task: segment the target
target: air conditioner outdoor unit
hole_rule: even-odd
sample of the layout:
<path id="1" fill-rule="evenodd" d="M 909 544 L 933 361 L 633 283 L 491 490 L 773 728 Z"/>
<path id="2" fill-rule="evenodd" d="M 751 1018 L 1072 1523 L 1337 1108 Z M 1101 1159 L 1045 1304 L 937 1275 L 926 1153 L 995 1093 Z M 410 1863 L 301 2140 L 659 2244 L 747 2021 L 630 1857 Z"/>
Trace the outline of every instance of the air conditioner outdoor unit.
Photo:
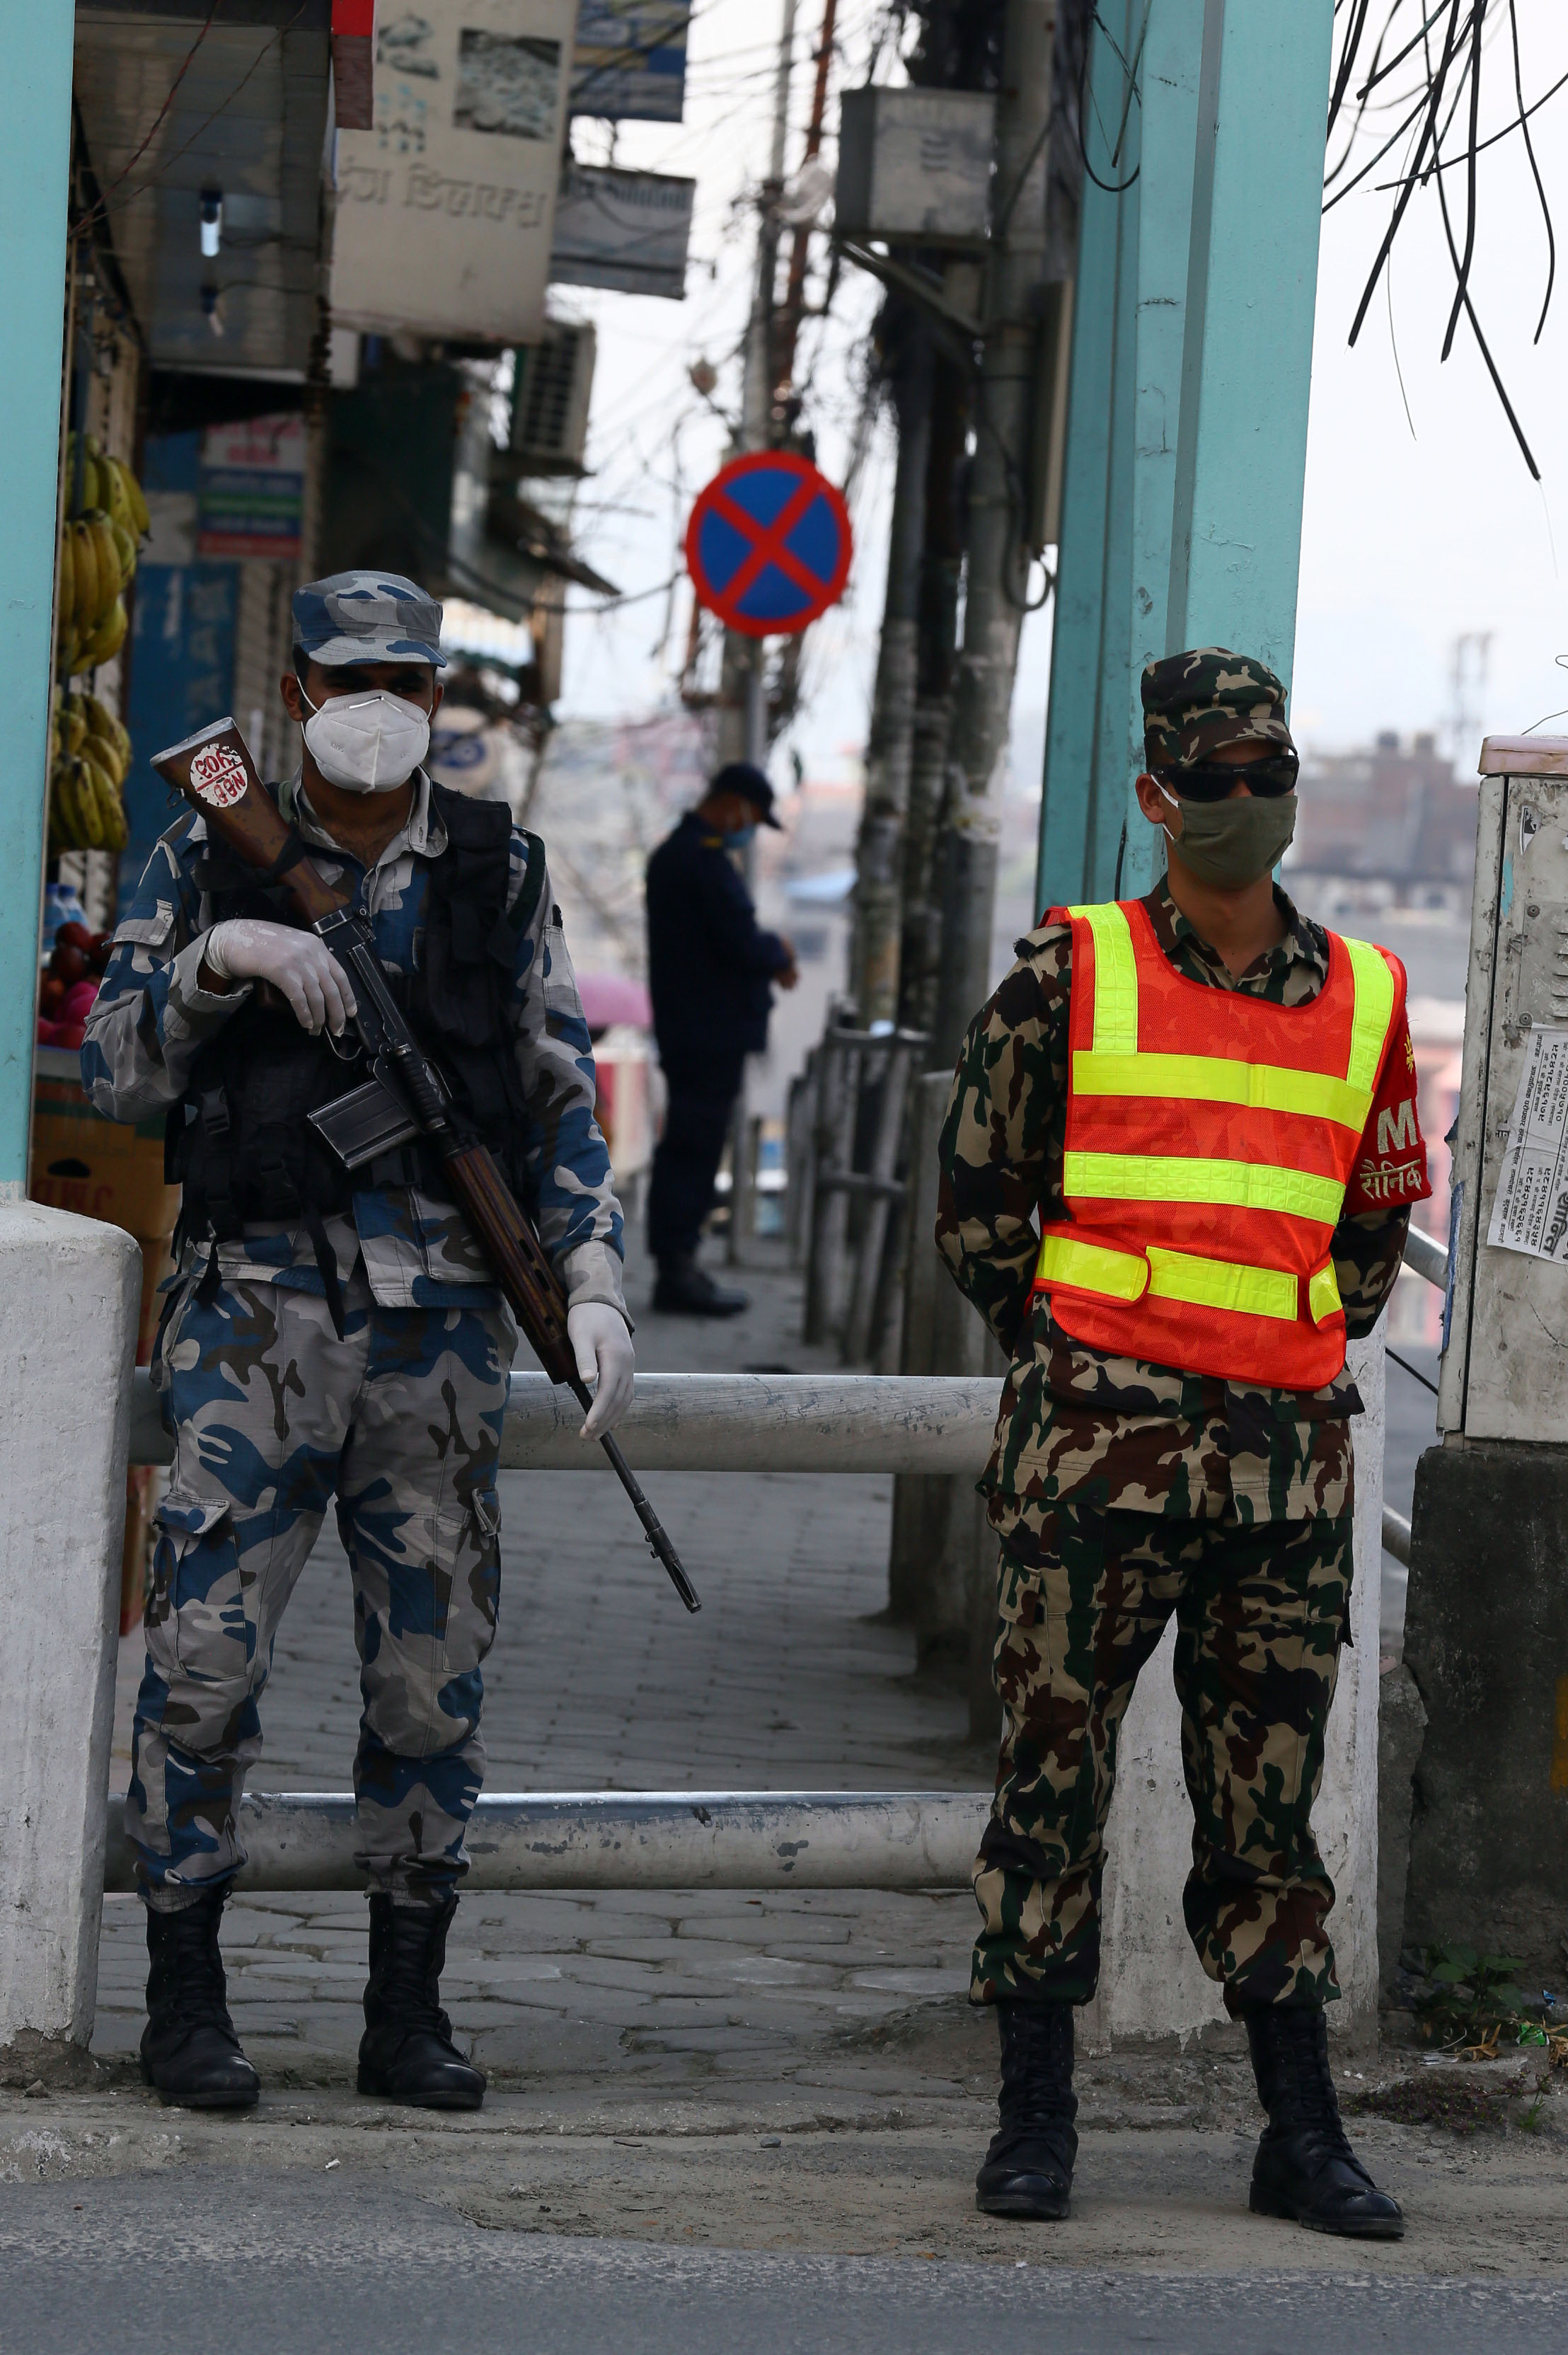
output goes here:
<path id="1" fill-rule="evenodd" d="M 550 323 L 544 341 L 517 349 L 508 473 L 525 475 L 582 474 L 595 357 L 596 332 L 592 324 Z"/>

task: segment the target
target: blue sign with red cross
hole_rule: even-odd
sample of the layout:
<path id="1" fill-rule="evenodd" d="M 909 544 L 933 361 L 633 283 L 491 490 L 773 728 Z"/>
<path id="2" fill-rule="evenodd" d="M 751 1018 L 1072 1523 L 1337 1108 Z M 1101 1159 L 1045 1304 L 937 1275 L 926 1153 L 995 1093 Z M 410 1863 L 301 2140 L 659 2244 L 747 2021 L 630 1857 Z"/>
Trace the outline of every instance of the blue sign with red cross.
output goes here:
<path id="1" fill-rule="evenodd" d="M 757 638 L 799 634 L 841 597 L 853 553 L 851 527 L 842 495 L 807 459 L 788 451 L 742 454 L 728 463 L 700 494 L 692 511 L 686 538 L 686 560 L 699 602 L 739 634 Z"/>

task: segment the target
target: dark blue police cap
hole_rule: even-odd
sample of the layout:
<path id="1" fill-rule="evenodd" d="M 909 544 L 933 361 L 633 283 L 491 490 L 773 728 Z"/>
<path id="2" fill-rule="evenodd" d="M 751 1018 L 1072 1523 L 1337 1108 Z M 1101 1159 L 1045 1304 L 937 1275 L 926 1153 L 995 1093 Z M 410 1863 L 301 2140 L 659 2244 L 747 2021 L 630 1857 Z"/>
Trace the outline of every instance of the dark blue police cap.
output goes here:
<path id="1" fill-rule="evenodd" d="M 769 779 L 760 768 L 751 762 L 734 762 L 724 765 L 711 780 L 709 793 L 714 795 L 734 794 L 748 801 L 757 811 L 761 822 L 777 830 L 784 830 L 778 818 L 773 815 L 774 793 Z"/>

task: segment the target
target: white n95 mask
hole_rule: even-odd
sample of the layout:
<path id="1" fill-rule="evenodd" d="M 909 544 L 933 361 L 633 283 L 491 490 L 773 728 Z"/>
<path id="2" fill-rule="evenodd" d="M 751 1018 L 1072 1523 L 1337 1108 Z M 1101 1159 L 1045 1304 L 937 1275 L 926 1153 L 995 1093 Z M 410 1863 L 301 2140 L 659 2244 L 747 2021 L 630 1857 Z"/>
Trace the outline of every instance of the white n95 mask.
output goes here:
<path id="1" fill-rule="evenodd" d="M 303 726 L 304 740 L 324 779 L 344 790 L 365 793 L 391 791 L 405 783 L 429 751 L 430 717 L 414 703 L 389 691 L 379 689 L 331 698 L 320 708 L 310 706 L 302 687 L 301 694 L 312 714 Z"/>

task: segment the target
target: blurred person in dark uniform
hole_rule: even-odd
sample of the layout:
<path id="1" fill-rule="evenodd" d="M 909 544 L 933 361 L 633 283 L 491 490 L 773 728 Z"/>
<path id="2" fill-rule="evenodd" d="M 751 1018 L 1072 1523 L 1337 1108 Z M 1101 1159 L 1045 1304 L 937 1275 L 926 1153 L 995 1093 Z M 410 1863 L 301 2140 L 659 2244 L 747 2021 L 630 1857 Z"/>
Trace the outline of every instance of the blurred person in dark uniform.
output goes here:
<path id="1" fill-rule="evenodd" d="M 663 1133 L 655 1155 L 648 1202 L 649 1243 L 658 1269 L 654 1308 L 674 1314 L 724 1317 L 747 1306 L 746 1294 L 719 1285 L 697 1263 L 696 1254 L 741 1082 L 744 1057 L 765 1050 L 773 982 L 791 989 L 799 976 L 790 940 L 759 928 L 752 898 L 731 854 L 745 848 L 761 823 L 777 829 L 773 788 L 760 768 L 734 762 L 718 771 L 703 801 L 684 818 L 649 859 L 646 888 L 650 983 L 655 1030 L 668 1095 Z"/>

